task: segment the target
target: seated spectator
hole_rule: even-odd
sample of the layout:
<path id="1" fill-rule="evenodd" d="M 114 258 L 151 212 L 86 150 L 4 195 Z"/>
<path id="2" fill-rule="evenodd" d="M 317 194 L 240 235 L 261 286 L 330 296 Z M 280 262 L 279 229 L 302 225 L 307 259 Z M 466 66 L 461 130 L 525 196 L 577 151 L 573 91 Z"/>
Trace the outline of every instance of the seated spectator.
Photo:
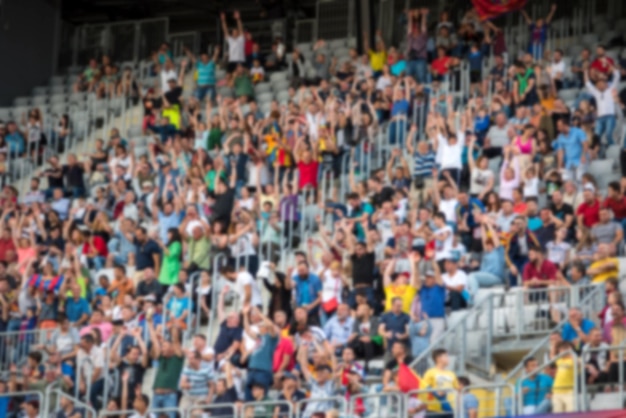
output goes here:
<path id="1" fill-rule="evenodd" d="M 610 247 L 606 244 L 597 245 L 597 250 L 593 257 L 593 261 L 589 266 L 587 273 L 591 279 L 592 283 L 602 283 L 610 278 L 618 276 L 619 264 L 617 258 L 611 256 Z"/>
<path id="2" fill-rule="evenodd" d="M 383 340 L 379 332 L 379 321 L 378 317 L 372 315 L 372 309 L 367 303 L 362 303 L 357 306 L 355 318 L 353 322 L 352 332 L 348 340 L 348 344 L 353 350 L 357 358 L 366 360 L 374 358 L 384 353 Z"/>
<path id="3" fill-rule="evenodd" d="M 602 382 L 606 377 L 604 374 L 608 363 L 609 351 L 608 349 L 609 345 L 602 340 L 602 330 L 598 328 L 593 328 L 589 333 L 589 341 L 583 346 L 581 351 L 583 354 L 583 362 L 585 370 L 585 378 L 588 384 L 593 384 Z"/>
<path id="4" fill-rule="evenodd" d="M 569 316 L 569 321 L 564 324 L 561 332 L 562 340 L 571 343 L 575 349 L 580 350 L 582 345 L 589 343 L 591 330 L 596 326 L 591 320 L 584 318 L 582 312 L 577 308 L 570 308 L 568 318 Z"/>
<path id="5" fill-rule="evenodd" d="M 337 308 L 336 313 L 324 326 L 324 331 L 326 335 L 326 338 L 337 353 L 340 353 L 347 344 L 354 326 L 354 319 L 350 315 L 350 310 L 348 305 L 344 303 L 340 303 Z"/>
<path id="6" fill-rule="evenodd" d="M 615 252 L 619 245 L 623 240 L 624 236 L 621 224 L 612 220 L 613 214 L 611 209 L 602 207 L 599 212 L 599 222 L 594 225 L 591 230 L 592 235 L 599 244 L 609 244 L 614 250 L 611 252 Z"/>

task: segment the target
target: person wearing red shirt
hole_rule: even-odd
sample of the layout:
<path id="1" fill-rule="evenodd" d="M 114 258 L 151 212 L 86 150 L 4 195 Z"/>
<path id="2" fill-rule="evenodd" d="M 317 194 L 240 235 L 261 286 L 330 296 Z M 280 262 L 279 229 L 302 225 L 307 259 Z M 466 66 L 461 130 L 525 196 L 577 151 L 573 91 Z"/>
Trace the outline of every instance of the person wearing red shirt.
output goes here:
<path id="1" fill-rule="evenodd" d="M 542 249 L 538 246 L 533 246 L 529 248 L 528 255 L 529 261 L 524 267 L 522 278 L 524 287 L 534 289 L 546 288 L 556 283 L 558 270 L 554 263 L 546 260 Z"/>
<path id="2" fill-rule="evenodd" d="M 87 256 L 88 260 L 92 262 L 95 269 L 99 270 L 103 268 L 108 254 L 108 249 L 106 243 L 103 238 L 97 235 L 92 235 L 91 230 L 85 230 L 83 233 L 85 242 L 84 243 L 82 253 Z"/>
<path id="3" fill-rule="evenodd" d="M 316 189 L 318 184 L 318 169 L 317 142 L 312 142 L 311 146 L 312 150 L 303 148 L 306 146 L 300 137 L 298 140 L 295 149 L 295 158 L 299 173 L 299 189 L 301 190 L 308 186 Z"/>
<path id="4" fill-rule="evenodd" d="M 611 209 L 613 213 L 614 217 L 614 221 L 621 223 L 622 228 L 626 230 L 626 196 L 622 193 L 621 188 L 619 182 L 611 182 L 608 186 L 608 194 L 607 198 L 603 201 L 602 207 Z"/>
<path id="5" fill-rule="evenodd" d="M 610 57 L 606 55 L 606 51 L 602 45 L 599 45 L 596 50 L 596 57 L 590 66 L 591 70 L 592 76 L 595 80 L 594 73 L 597 75 L 599 73 L 604 75 L 608 75 L 615 66 L 614 60 Z"/>
<path id="6" fill-rule="evenodd" d="M 2 218 L 0 228 L 0 261 L 8 262 L 12 262 L 15 258 L 16 252 L 16 248 L 14 240 L 11 234 L 10 229 L 4 227 L 4 220 Z"/>
<path id="7" fill-rule="evenodd" d="M 595 194 L 595 188 L 591 183 L 586 183 L 583 189 L 583 197 L 584 201 L 579 206 L 576 212 L 577 221 L 579 227 L 585 227 L 590 228 L 599 222 L 600 203 Z"/>
<path id="8" fill-rule="evenodd" d="M 455 65 L 455 58 L 446 56 L 446 50 L 442 47 L 437 47 L 437 58 L 432 61 L 431 66 L 431 71 L 435 80 L 439 81 L 443 81 L 443 76 L 447 74 L 450 68 Z"/>
<path id="9" fill-rule="evenodd" d="M 559 293 L 547 290 L 554 286 L 558 285 L 559 277 L 558 270 L 555 264 L 545 258 L 544 250 L 539 246 L 531 246 L 528 251 L 528 262 L 524 267 L 522 277 L 523 285 L 525 289 L 537 289 L 528 295 L 530 301 L 539 301 L 549 299 L 551 307 L 557 305 Z M 560 322 L 561 312 L 557 309 L 551 309 L 551 319 L 555 322 Z M 544 288 L 546 291 L 539 291 Z"/>

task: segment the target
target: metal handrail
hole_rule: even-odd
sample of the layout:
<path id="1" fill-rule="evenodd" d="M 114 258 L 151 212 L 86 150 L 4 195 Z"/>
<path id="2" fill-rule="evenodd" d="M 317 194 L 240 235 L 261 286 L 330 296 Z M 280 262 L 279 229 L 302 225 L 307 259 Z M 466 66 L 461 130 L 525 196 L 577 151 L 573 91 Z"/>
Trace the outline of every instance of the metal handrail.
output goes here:
<path id="1" fill-rule="evenodd" d="M 347 400 L 343 397 L 337 396 L 332 397 L 310 398 L 306 398 L 296 402 L 296 406 L 290 413 L 287 417 L 291 417 L 294 416 L 294 411 L 296 417 L 303 416 L 304 412 L 306 409 L 306 405 L 315 402 L 333 402 L 336 404 L 340 404 L 343 406 L 339 408 L 341 412 L 342 410 L 341 416 L 347 416 L 348 412 L 348 404 Z"/>
<path id="2" fill-rule="evenodd" d="M 515 397 L 515 389 L 513 385 L 505 382 L 498 382 L 500 383 L 478 384 L 469 386 L 462 389 L 460 394 L 461 398 L 465 394 L 473 390 L 496 390 L 496 395 L 494 416 L 500 415 L 499 411 L 501 407 L 501 399 L 504 395 L 502 393 L 503 389 L 509 389 L 511 397 Z M 458 403 L 459 405 L 459 417 L 466 417 L 465 405 L 462 401 Z M 519 410 L 517 408 L 516 402 L 512 402 L 513 409 L 509 412 L 514 416 L 517 415 Z"/>
<path id="3" fill-rule="evenodd" d="M 510 371 L 507 374 L 504 378 L 505 381 L 509 381 L 515 378 L 516 375 L 522 370 L 524 366 L 523 364 L 525 359 L 531 357 L 536 356 L 537 353 L 548 345 L 550 340 L 550 335 L 555 332 L 560 331 L 563 326 L 568 322 L 568 318 L 564 318 L 559 324 L 550 330 L 547 334 L 521 361 Z M 604 284 L 599 284 L 584 296 L 580 302 L 580 306 L 584 306 L 590 302 L 593 297 L 604 294 Z"/>
<path id="4" fill-rule="evenodd" d="M 609 352 L 618 350 L 618 375 L 619 375 L 617 384 L 619 387 L 620 401 L 620 405 L 623 405 L 626 400 L 626 392 L 624 389 L 624 350 L 626 350 L 626 340 L 624 340 L 619 344 L 606 347 L 602 347 L 592 348 L 587 345 L 583 348 L 580 358 L 584 359 L 585 354 L 596 352 Z M 586 379 L 582 377 L 581 382 L 581 387 L 580 394 L 583 396 L 582 401 L 582 409 L 587 410 L 590 408 L 587 404 L 588 385 Z"/>

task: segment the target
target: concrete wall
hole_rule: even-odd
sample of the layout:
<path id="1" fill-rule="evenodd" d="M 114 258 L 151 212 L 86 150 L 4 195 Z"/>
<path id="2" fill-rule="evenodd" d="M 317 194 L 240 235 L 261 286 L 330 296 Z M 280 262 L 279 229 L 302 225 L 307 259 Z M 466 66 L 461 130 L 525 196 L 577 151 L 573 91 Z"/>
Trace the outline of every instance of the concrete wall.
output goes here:
<path id="1" fill-rule="evenodd" d="M 33 87 L 40 85 L 47 85 L 54 68 L 57 51 L 57 29 L 60 23 L 59 9 L 60 1 L 44 0 L 0 0 L 0 51 L 2 58 L 0 65 L 0 106 L 10 106 L 16 96 L 30 95 Z"/>

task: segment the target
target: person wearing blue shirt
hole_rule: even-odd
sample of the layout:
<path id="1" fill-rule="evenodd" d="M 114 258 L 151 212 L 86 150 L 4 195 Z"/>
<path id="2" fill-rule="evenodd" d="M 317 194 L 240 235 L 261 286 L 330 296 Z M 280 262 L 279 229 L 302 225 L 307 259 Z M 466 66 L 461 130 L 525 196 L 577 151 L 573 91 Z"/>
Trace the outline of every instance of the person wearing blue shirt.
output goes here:
<path id="1" fill-rule="evenodd" d="M 173 202 L 165 201 L 161 212 L 156 205 L 157 197 L 155 192 L 152 197 L 152 219 L 159 227 L 159 236 L 162 242 L 166 245 L 168 244 L 168 230 L 171 228 L 178 228 L 182 222 L 184 215 L 183 211 L 180 208 L 180 200 L 175 198 Z"/>
<path id="2" fill-rule="evenodd" d="M 319 307 L 321 300 L 322 283 L 318 276 L 309 272 L 309 267 L 306 261 L 302 261 L 298 263 L 295 274 L 291 277 L 288 274 L 285 286 L 287 290 L 295 289 L 295 299 L 296 307 L 301 307 L 307 310 L 309 319 L 318 320 Z"/>
<path id="3" fill-rule="evenodd" d="M 273 382 L 273 356 L 277 346 L 279 338 L 279 330 L 270 319 L 266 317 L 256 308 L 251 308 L 262 318 L 257 332 L 250 327 L 249 318 L 251 310 L 249 306 L 243 308 L 244 329 L 247 335 L 257 342 L 254 349 L 249 355 L 247 369 L 248 369 L 247 380 L 245 386 L 245 400 L 250 401 L 253 399 L 252 394 L 252 386 L 259 386 L 263 388 L 266 395 Z"/>
<path id="4" fill-rule="evenodd" d="M 553 143 L 553 148 L 557 153 L 557 159 L 559 163 L 567 172 L 568 178 L 580 181 L 585 171 L 585 166 L 587 162 L 588 156 L 586 155 L 588 146 L 586 134 L 582 129 L 570 126 L 570 120 L 566 117 L 558 119 L 557 128 L 559 135 Z"/>
<path id="5" fill-rule="evenodd" d="M 574 344 L 577 349 L 583 343 L 587 343 L 589 338 L 589 333 L 595 326 L 594 322 L 585 318 L 579 308 L 574 307 L 569 309 L 569 321 L 563 325 L 561 334 L 563 341 L 569 342 Z"/>
<path id="6" fill-rule="evenodd" d="M 433 260 L 432 269 L 426 271 L 423 282 L 419 290 L 419 296 L 422 306 L 422 311 L 428 316 L 431 327 L 431 343 L 437 340 L 441 334 L 445 331 L 445 311 L 446 289 L 442 280 L 439 267 Z"/>
<path id="7" fill-rule="evenodd" d="M 25 141 L 23 136 L 17 128 L 16 122 L 9 122 L 7 125 L 7 133 L 5 136 L 5 141 L 8 145 L 10 154 L 14 157 L 23 154 L 25 151 Z"/>
<path id="8" fill-rule="evenodd" d="M 68 297 L 65 301 L 65 313 L 69 321 L 75 326 L 79 326 L 83 325 L 88 321 L 91 310 L 88 302 L 85 298 L 81 297 L 81 289 L 78 283 L 74 282 L 71 286 L 71 297 Z"/>
<path id="9" fill-rule="evenodd" d="M 458 194 L 458 202 L 456 209 L 457 220 L 461 220 L 465 218 L 465 226 L 468 228 L 464 231 L 460 227 L 462 242 L 468 250 L 474 251 L 478 246 L 474 243 L 474 229 L 480 227 L 474 215 L 475 211 L 482 213 L 486 212 L 484 205 L 478 198 L 470 197 L 467 193 L 463 192 Z"/>
<path id="10" fill-rule="evenodd" d="M 198 100 L 203 101 L 208 93 L 210 102 L 214 102 L 216 97 L 216 64 L 220 51 L 220 46 L 215 46 L 211 59 L 207 53 L 200 54 L 200 59 L 196 60 L 195 56 L 187 48 L 185 52 L 192 62 L 195 63 L 197 79 L 196 80 L 197 86 L 193 94 Z"/>
<path id="11" fill-rule="evenodd" d="M 407 345 L 409 342 L 409 333 L 408 329 L 411 321 L 410 317 L 402 311 L 403 305 L 403 301 L 401 297 L 394 297 L 392 300 L 392 310 L 383 314 L 380 319 L 380 333 L 385 340 L 387 349 L 390 350 L 393 345 L 397 340 Z"/>
<path id="12" fill-rule="evenodd" d="M 521 390 L 523 394 L 522 403 L 523 407 L 522 411 L 523 415 L 531 415 L 548 413 L 550 406 L 550 399 L 546 396 L 551 393 L 553 382 L 553 378 L 546 374 L 542 373 L 537 373 L 524 379 L 518 383 L 518 391 Z M 528 357 L 524 362 L 524 366 L 526 375 L 530 374 L 536 371 L 538 367 L 538 361 L 533 357 Z"/>
<path id="13" fill-rule="evenodd" d="M 464 412 L 461 418 L 472 418 L 478 416 L 478 411 L 479 403 L 477 397 L 473 393 L 469 392 L 463 392 L 463 390 L 471 385 L 470 379 L 464 376 L 460 376 L 457 378 L 458 388 L 461 395 L 458 402 L 462 402 L 462 408 L 458 408 Z"/>
<path id="14" fill-rule="evenodd" d="M 393 102 L 391 110 L 391 117 L 392 119 L 389 125 L 389 141 L 392 145 L 398 143 L 402 148 L 406 139 L 408 127 L 408 122 L 406 119 L 408 115 L 410 106 L 409 101 L 411 97 L 409 78 L 405 78 L 405 92 L 402 91 L 401 83 L 397 83 L 394 92 Z"/>
<path id="15" fill-rule="evenodd" d="M 497 233 L 489 222 L 485 222 L 482 226 L 481 234 L 483 250 L 482 257 L 479 270 L 469 274 L 468 279 L 468 291 L 472 297 L 475 296 L 479 288 L 484 287 L 489 287 L 504 284 L 505 278 L 505 251 L 499 240 Z"/>
<path id="16" fill-rule="evenodd" d="M 185 294 L 185 288 L 182 283 L 178 283 L 173 286 L 173 296 L 169 300 L 167 304 L 168 317 L 166 321 L 175 321 L 175 324 L 182 325 L 186 319 L 190 308 L 190 300 L 189 296 Z"/>

